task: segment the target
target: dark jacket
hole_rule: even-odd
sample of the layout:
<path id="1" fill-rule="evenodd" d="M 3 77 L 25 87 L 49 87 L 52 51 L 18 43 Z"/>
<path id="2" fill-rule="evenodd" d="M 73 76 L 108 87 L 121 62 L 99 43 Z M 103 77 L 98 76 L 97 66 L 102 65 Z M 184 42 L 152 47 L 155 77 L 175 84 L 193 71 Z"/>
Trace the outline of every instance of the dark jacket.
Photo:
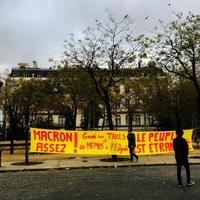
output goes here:
<path id="1" fill-rule="evenodd" d="M 129 148 L 132 147 L 134 148 L 136 146 L 135 139 L 135 134 L 133 133 L 128 133 L 127 137 L 128 141 L 128 146 Z"/>
<path id="2" fill-rule="evenodd" d="M 188 158 L 188 154 L 189 152 L 187 141 L 182 137 L 176 137 L 173 141 L 173 147 L 175 152 L 175 156 L 176 160 L 183 160 Z"/>

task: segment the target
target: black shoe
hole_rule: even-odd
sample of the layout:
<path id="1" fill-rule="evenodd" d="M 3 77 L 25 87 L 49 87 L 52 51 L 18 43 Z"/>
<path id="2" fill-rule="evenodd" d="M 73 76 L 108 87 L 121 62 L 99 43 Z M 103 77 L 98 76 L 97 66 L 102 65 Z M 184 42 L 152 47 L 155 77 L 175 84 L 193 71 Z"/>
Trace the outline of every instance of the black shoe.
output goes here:
<path id="1" fill-rule="evenodd" d="M 191 182 L 187 183 L 187 186 L 191 186 L 194 185 L 194 181 L 189 181 Z"/>
<path id="2" fill-rule="evenodd" d="M 180 186 L 178 187 L 184 187 L 186 185 L 182 183 L 178 185 Z"/>

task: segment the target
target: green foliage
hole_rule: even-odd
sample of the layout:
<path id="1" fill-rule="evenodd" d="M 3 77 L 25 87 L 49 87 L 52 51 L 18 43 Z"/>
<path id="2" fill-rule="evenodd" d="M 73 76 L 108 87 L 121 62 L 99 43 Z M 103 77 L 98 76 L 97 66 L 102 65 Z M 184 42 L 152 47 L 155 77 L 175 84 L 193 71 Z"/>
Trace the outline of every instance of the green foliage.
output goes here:
<path id="1" fill-rule="evenodd" d="M 68 128 L 73 129 L 75 129 L 76 125 L 76 121 L 77 111 L 78 109 L 80 114 L 81 112 L 83 117 L 84 115 L 86 123 L 85 121 L 84 127 L 89 129 L 92 127 L 89 127 L 88 122 L 89 124 L 89 119 L 87 119 L 87 116 L 90 116 L 92 111 L 93 118 L 97 119 L 99 118 L 97 110 L 99 109 L 97 105 L 99 105 L 100 100 L 97 94 L 95 89 L 94 84 L 92 84 L 90 77 L 85 68 L 76 68 L 70 67 L 66 65 L 66 66 L 60 69 L 59 70 L 57 76 L 53 80 L 55 86 L 58 82 L 57 87 L 58 93 L 62 94 L 63 98 L 64 96 L 63 103 L 68 106 L 70 112 L 65 113 L 64 112 L 62 116 L 64 116 L 66 120 L 66 127 L 68 123 Z M 91 105 L 93 105 L 92 109 L 90 109 Z"/>
<path id="2" fill-rule="evenodd" d="M 199 52 L 200 50 L 200 19 L 199 15 L 194 15 L 190 13 L 189 15 L 184 18 L 182 15 L 177 15 L 177 20 L 171 21 L 163 28 L 163 32 L 159 32 L 153 40 L 156 43 L 150 43 L 152 44 L 150 49 L 151 55 L 155 57 L 159 64 L 163 67 L 168 71 L 176 74 L 190 80 L 194 79 L 197 71 L 200 66 L 199 60 L 200 56 Z"/>
<path id="3" fill-rule="evenodd" d="M 197 100 L 196 104 L 199 117 L 198 117 L 200 122 L 200 84 L 199 80 L 200 58 L 200 16 L 189 13 L 189 15 L 185 17 L 181 14 L 177 14 L 177 19 L 170 22 L 166 25 L 163 25 L 163 31 L 159 31 L 153 39 L 148 39 L 150 45 L 148 49 L 149 57 L 152 57 L 157 62 L 158 66 L 162 68 L 167 72 L 171 73 L 180 78 L 188 79 L 192 84 L 196 92 Z"/>
<path id="4" fill-rule="evenodd" d="M 195 102 L 196 98 L 194 89 L 189 81 L 171 76 L 166 75 L 162 77 L 155 77 L 146 81 L 146 85 L 144 86 L 146 89 L 147 109 L 148 113 L 152 113 L 155 117 L 163 129 L 176 129 L 177 127 L 190 128 L 192 125 L 192 116 L 195 110 L 195 106 L 196 106 Z"/>

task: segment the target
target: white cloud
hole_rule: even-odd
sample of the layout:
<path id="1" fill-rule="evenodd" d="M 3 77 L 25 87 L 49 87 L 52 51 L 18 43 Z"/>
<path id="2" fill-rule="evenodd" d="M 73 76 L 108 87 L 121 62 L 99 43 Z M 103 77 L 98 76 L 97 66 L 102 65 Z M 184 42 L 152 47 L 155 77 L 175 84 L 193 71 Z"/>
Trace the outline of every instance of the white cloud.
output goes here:
<path id="1" fill-rule="evenodd" d="M 31 62 L 36 59 L 40 67 L 49 67 L 48 60 L 49 57 L 58 58 L 60 54 L 64 51 L 63 46 L 63 41 L 68 37 L 69 33 L 74 33 L 80 35 L 83 30 L 94 24 L 95 19 L 99 19 L 104 22 L 108 19 L 105 12 L 106 7 L 115 17 L 122 17 L 127 14 L 136 20 L 134 26 L 138 27 L 134 30 L 138 33 L 144 33 L 148 30 L 157 25 L 158 19 L 168 21 L 173 18 L 172 11 L 187 13 L 191 11 L 198 14 L 200 7 L 200 0 L 122 0 L 42 0 L 0 0 L 0 17 L 1 21 L 0 26 L 0 72 L 4 72 L 6 68 L 16 67 L 19 62 Z M 149 20 L 143 20 L 147 15 Z"/>

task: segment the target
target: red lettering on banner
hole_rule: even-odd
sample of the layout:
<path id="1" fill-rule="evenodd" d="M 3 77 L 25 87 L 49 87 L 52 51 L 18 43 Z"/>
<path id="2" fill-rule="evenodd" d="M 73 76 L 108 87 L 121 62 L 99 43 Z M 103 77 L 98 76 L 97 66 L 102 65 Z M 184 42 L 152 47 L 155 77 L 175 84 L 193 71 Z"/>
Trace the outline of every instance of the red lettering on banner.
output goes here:
<path id="1" fill-rule="evenodd" d="M 166 132 L 165 135 L 165 140 L 169 139 L 167 138 L 170 137 L 171 133 L 170 132 Z"/>
<path id="2" fill-rule="evenodd" d="M 61 148 L 62 147 L 60 151 L 60 152 L 65 153 L 65 149 L 67 145 L 65 144 L 61 144 Z"/>
<path id="3" fill-rule="evenodd" d="M 145 151 L 145 144 L 140 144 L 136 145 L 136 147 L 135 152 L 138 153 L 144 153 Z"/>
<path id="4" fill-rule="evenodd" d="M 170 140 L 172 141 L 174 137 L 174 132 L 158 132 L 152 133 L 154 132 L 150 133 L 149 134 L 149 142 L 153 142 L 156 141 L 154 142 L 165 141 Z"/>
<path id="5" fill-rule="evenodd" d="M 145 142 L 145 133 L 140 134 L 139 132 L 137 135 L 137 142 Z"/>
<path id="6" fill-rule="evenodd" d="M 159 141 L 164 141 L 165 139 L 165 134 L 161 132 L 159 136 Z"/>
<path id="7" fill-rule="evenodd" d="M 104 144 L 102 143 L 88 142 L 87 145 L 87 149 L 95 149 L 102 150 L 104 148 Z"/>
<path id="8" fill-rule="evenodd" d="M 43 152 L 48 152 L 48 143 L 45 143 L 43 146 Z"/>
<path id="9" fill-rule="evenodd" d="M 111 146 L 111 150 L 118 151 L 119 148 L 121 148 L 121 144 L 117 143 L 112 143 Z"/>
<path id="10" fill-rule="evenodd" d="M 53 141 L 53 138 L 51 138 L 52 132 L 53 131 L 48 131 L 48 139 L 49 141 Z"/>
<path id="11" fill-rule="evenodd" d="M 154 144 L 149 144 L 149 152 L 152 153 L 154 152 L 153 149 L 152 145 Z"/>
<path id="12" fill-rule="evenodd" d="M 154 138 L 155 136 L 154 141 L 159 141 L 159 136 L 160 134 L 159 133 L 155 133 Z"/>
<path id="13" fill-rule="evenodd" d="M 41 140 L 43 140 L 47 141 L 47 138 L 46 131 L 41 131 Z"/>
<path id="14" fill-rule="evenodd" d="M 160 152 L 165 152 L 164 145 L 164 143 L 159 143 Z"/>
<path id="15" fill-rule="evenodd" d="M 50 152 L 54 152 L 54 144 L 50 144 L 49 146 L 49 150 Z"/>
<path id="16" fill-rule="evenodd" d="M 120 143 L 111 143 L 111 147 L 110 145 L 111 151 L 115 151 L 119 153 L 120 154 L 122 154 L 124 150 L 126 153 L 128 150 L 128 148 L 127 147 L 123 147 Z"/>
<path id="17" fill-rule="evenodd" d="M 72 140 L 73 134 L 71 133 L 66 132 L 52 131 L 54 132 L 50 131 L 41 130 L 43 131 L 35 130 L 33 130 L 33 134 L 34 140 L 47 141 L 63 142 L 68 141 L 72 142 Z"/>
<path id="18" fill-rule="evenodd" d="M 77 153 L 78 141 L 78 136 L 76 132 L 74 134 L 74 153 Z"/>
<path id="19" fill-rule="evenodd" d="M 172 142 L 168 142 L 166 143 L 150 143 L 149 145 L 149 149 L 150 153 L 154 153 L 157 152 L 155 153 L 161 152 L 159 153 L 165 152 L 169 152 L 173 151 L 173 144 Z"/>
<path id="20" fill-rule="evenodd" d="M 36 152 L 42 152 L 43 148 L 42 149 L 43 145 L 42 143 L 37 143 L 36 148 Z"/>
<path id="21" fill-rule="evenodd" d="M 84 133 L 82 137 L 84 139 L 96 139 L 96 135 L 89 135 L 88 133 Z"/>
<path id="22" fill-rule="evenodd" d="M 155 133 L 149 133 L 149 139 L 150 143 L 152 138 L 153 138 L 154 134 Z"/>
<path id="23" fill-rule="evenodd" d="M 158 147 L 158 143 L 154 143 L 156 153 L 157 152 L 159 151 Z"/>
<path id="24" fill-rule="evenodd" d="M 165 143 L 165 150 L 168 151 L 173 151 L 173 143 L 171 142 L 169 143 Z"/>
<path id="25" fill-rule="evenodd" d="M 72 133 L 70 133 L 66 132 L 65 135 L 66 133 L 66 137 L 65 141 L 70 141 L 71 143 L 73 139 L 73 135 Z M 74 134 L 77 134 L 76 131 Z"/>
<path id="26" fill-rule="evenodd" d="M 123 134 L 120 136 L 122 136 L 122 140 L 126 140 L 127 138 L 127 136 Z"/>
<path id="27" fill-rule="evenodd" d="M 61 132 L 60 133 L 60 141 L 63 142 L 65 141 L 65 133 Z"/>
<path id="28" fill-rule="evenodd" d="M 85 146 L 84 145 L 80 145 L 79 148 L 80 149 L 85 149 Z"/>
<path id="29" fill-rule="evenodd" d="M 38 130 L 39 131 L 33 130 L 34 140 L 37 140 L 37 135 L 40 139 L 40 131 Z"/>
<path id="30" fill-rule="evenodd" d="M 45 152 L 60 153 L 65 153 L 65 150 L 67 146 L 66 144 L 59 144 L 49 143 L 51 144 L 47 143 L 37 143 L 36 146 L 36 152 Z"/>
<path id="31" fill-rule="evenodd" d="M 122 134 L 111 133 L 107 133 L 108 137 L 108 139 L 115 140 L 122 140 L 127 139 L 125 138 L 127 137 Z"/>
<path id="32" fill-rule="evenodd" d="M 57 152 L 59 152 L 59 144 L 56 144 L 55 147 L 54 151 Z"/>
<path id="33" fill-rule="evenodd" d="M 59 142 L 59 132 L 55 131 L 53 132 L 54 140 L 55 142 Z"/>
<path id="34" fill-rule="evenodd" d="M 176 133 L 174 132 L 172 132 L 171 139 L 172 140 L 176 137 Z"/>

